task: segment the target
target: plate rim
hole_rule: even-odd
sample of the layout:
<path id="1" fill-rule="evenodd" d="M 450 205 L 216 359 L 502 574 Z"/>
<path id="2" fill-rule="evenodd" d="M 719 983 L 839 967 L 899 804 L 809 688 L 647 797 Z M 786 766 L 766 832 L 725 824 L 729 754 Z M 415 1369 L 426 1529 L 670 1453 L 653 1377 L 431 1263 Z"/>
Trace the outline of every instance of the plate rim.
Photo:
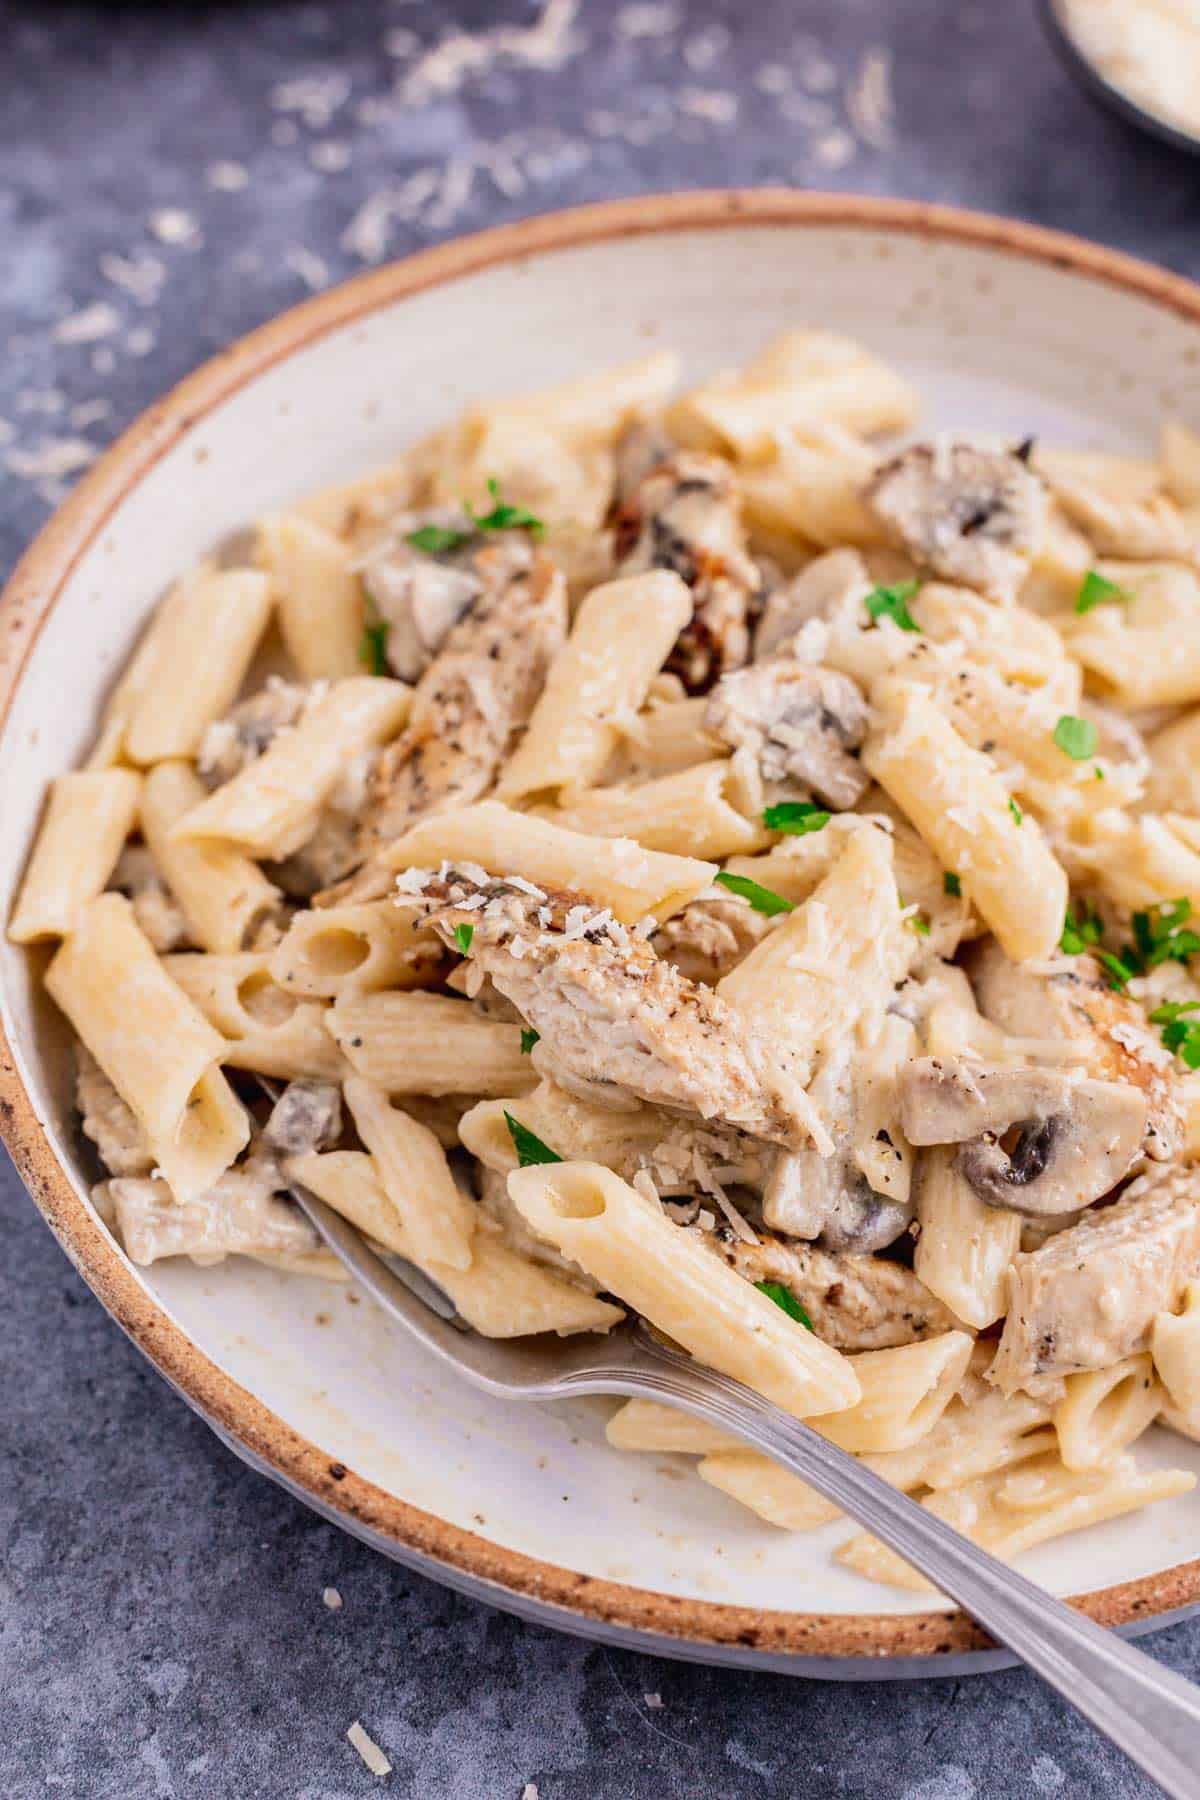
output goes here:
<path id="1" fill-rule="evenodd" d="M 31 1196 L 76 1269 L 118 1324 L 165 1378 L 240 1455 L 314 1509 L 382 1550 L 499 1606 L 509 1603 L 567 1630 L 616 1632 L 633 1647 L 794 1668 L 824 1675 L 845 1661 L 882 1674 L 897 1659 L 928 1675 L 989 1651 L 985 1666 L 1001 1666 L 992 1640 L 961 1612 L 850 1614 L 771 1611 L 657 1592 L 563 1568 L 497 1544 L 398 1498 L 327 1456 L 209 1358 L 165 1312 L 85 1205 L 42 1129 L 0 1017 L 0 1134 Z M 40 632 L 72 571 L 120 504 L 187 430 L 272 366 L 347 324 L 410 296 L 500 264 L 625 237 L 751 226 L 874 229 L 993 250 L 1096 279 L 1200 324 L 1200 286 L 1128 255 L 1049 228 L 955 207 L 885 198 L 767 188 L 650 194 L 556 211 L 471 234 L 364 273 L 271 319 L 200 365 L 125 429 L 36 535 L 0 595 L 0 732 Z M 1200 1605 L 1199 1559 L 1072 1598 L 1074 1604 L 1104 1625 L 1136 1625 Z"/>

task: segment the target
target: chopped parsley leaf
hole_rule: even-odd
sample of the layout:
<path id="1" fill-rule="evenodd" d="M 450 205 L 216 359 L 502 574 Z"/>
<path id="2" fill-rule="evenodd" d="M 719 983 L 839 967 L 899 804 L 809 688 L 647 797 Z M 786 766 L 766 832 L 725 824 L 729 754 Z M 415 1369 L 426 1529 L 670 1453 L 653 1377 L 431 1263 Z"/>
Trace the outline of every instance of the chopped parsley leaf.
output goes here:
<path id="1" fill-rule="evenodd" d="M 474 934 L 474 925 L 467 923 L 461 923 L 455 926 L 453 934 L 455 943 L 461 954 L 465 956 L 469 954 Z"/>
<path id="2" fill-rule="evenodd" d="M 1137 971 L 1115 954 L 1106 950 L 1098 949 L 1096 955 L 1107 971 L 1110 986 L 1119 991 L 1123 991 L 1129 981 Z"/>
<path id="3" fill-rule="evenodd" d="M 1106 778 L 1105 772 L 1099 764 L 1094 765 L 1094 778 L 1099 781 L 1104 781 Z"/>
<path id="4" fill-rule="evenodd" d="M 872 620 L 877 623 L 881 618 L 889 618 L 902 630 L 919 633 L 921 629 L 908 610 L 907 602 L 915 596 L 921 584 L 917 578 L 889 586 L 876 586 L 865 598 L 866 609 Z"/>
<path id="5" fill-rule="evenodd" d="M 406 535 L 406 542 L 423 553 L 434 556 L 453 552 L 474 539 L 479 533 L 517 528 L 528 529 L 535 538 L 543 537 L 545 529 L 544 522 L 524 506 L 503 502 L 498 481 L 493 477 L 488 480 L 487 487 L 494 503 L 491 511 L 481 515 L 475 513 L 469 502 L 463 506 L 470 523 L 467 527 L 429 524 Z"/>
<path id="6" fill-rule="evenodd" d="M 1086 760 L 1095 754 L 1097 739 L 1097 730 L 1093 722 L 1070 715 L 1062 715 L 1058 720 L 1053 733 L 1053 740 L 1056 746 L 1073 760 L 1080 761 Z"/>
<path id="7" fill-rule="evenodd" d="M 1077 921 L 1068 906 L 1060 941 L 1060 949 L 1067 955 L 1079 955 L 1100 942 L 1102 935 L 1102 922 L 1097 914 L 1088 912 L 1086 905 Z"/>
<path id="8" fill-rule="evenodd" d="M 504 1117 L 521 1167 L 558 1163 L 565 1160 L 551 1149 L 534 1133 L 524 1126 L 505 1110 Z"/>
<path id="9" fill-rule="evenodd" d="M 1191 929 L 1183 929 L 1184 924 L 1192 915 L 1191 903 L 1185 896 L 1168 903 L 1161 903 L 1151 910 L 1135 912 L 1132 919 L 1135 944 L 1126 954 L 1128 960 L 1135 961 L 1142 967 L 1154 968 L 1169 960 L 1184 962 L 1200 950 L 1200 934 Z"/>
<path id="10" fill-rule="evenodd" d="M 768 917 L 792 911 L 794 904 L 777 893 L 748 878 L 722 870 L 715 876 L 715 881 L 749 902 L 753 909 Z"/>
<path id="11" fill-rule="evenodd" d="M 930 934 L 930 923 L 918 912 L 909 915 L 906 921 L 907 925 L 919 936 L 927 938 Z"/>
<path id="12" fill-rule="evenodd" d="M 1190 1069 L 1200 1068 L 1200 1021 L 1182 1017 L 1200 1007 L 1200 1001 L 1163 1003 L 1149 1014 L 1151 1022 L 1164 1026 L 1161 1035 L 1164 1046 L 1179 1055 Z"/>
<path id="13" fill-rule="evenodd" d="M 459 548 L 474 536 L 474 530 L 455 527 L 446 527 L 430 524 L 407 534 L 406 542 L 416 549 L 426 554 L 435 555 L 448 553 Z"/>
<path id="14" fill-rule="evenodd" d="M 772 1281 L 762 1281 L 754 1284 L 758 1290 L 764 1294 L 785 1312 L 787 1316 L 800 1324 L 810 1331 L 814 1329 L 810 1318 L 802 1304 L 787 1287 L 780 1283 Z"/>
<path id="15" fill-rule="evenodd" d="M 1010 797 L 1008 803 L 1009 810 L 1017 826 L 1021 826 L 1023 822 L 1023 814 L 1022 810 L 1014 798 Z"/>
<path id="16" fill-rule="evenodd" d="M 786 802 L 765 808 L 762 816 L 764 824 L 770 829 L 789 835 L 805 835 L 820 831 L 829 821 L 832 814 L 810 802 Z"/>
<path id="17" fill-rule="evenodd" d="M 1074 609 L 1077 614 L 1085 614 L 1101 603 L 1128 603 L 1132 597 L 1129 592 L 1093 569 L 1087 572 L 1079 590 Z"/>
<path id="18" fill-rule="evenodd" d="M 520 1051 L 522 1055 L 529 1055 L 541 1036 L 534 1028 L 522 1028 L 520 1036 Z"/>
<path id="19" fill-rule="evenodd" d="M 373 676 L 387 676 L 389 671 L 386 655 L 386 647 L 389 627 L 385 622 L 376 620 L 366 622 L 359 648 L 359 659 Z"/>
<path id="20" fill-rule="evenodd" d="M 948 896 L 957 898 L 962 896 L 962 889 L 960 877 L 954 872 L 946 871 L 943 876 L 943 891 Z"/>
<path id="21" fill-rule="evenodd" d="M 466 509 L 476 529 L 482 531 L 494 531 L 516 528 L 528 529 L 537 539 L 544 535 L 545 527 L 544 522 L 524 506 L 506 503 L 502 499 L 498 480 L 493 477 L 487 481 L 488 491 L 495 503 L 490 513 L 478 516 L 468 504 Z"/>

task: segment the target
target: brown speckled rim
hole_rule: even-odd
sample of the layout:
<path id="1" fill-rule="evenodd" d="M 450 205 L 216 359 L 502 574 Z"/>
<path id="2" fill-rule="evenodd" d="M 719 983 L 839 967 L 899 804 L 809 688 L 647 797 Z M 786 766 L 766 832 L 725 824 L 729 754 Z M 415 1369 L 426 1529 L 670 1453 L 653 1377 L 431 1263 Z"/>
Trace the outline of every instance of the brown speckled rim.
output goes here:
<path id="1" fill-rule="evenodd" d="M 336 1463 L 223 1372 L 164 1312 L 79 1197 L 44 1133 L 32 1098 L 17 1074 L 11 1047 L 0 1030 L 0 1132 L 27 1187 L 72 1262 L 111 1314 L 162 1374 L 240 1454 L 315 1509 L 385 1552 L 484 1599 L 562 1627 L 692 1658 L 742 1661 L 812 1673 L 865 1672 L 882 1659 L 913 1673 L 974 1661 L 992 1642 L 962 1613 L 819 1614 L 756 1610 L 642 1590 L 537 1561 L 421 1511 Z M 1072 237 L 1001 218 L 897 200 L 765 190 L 715 191 L 644 197 L 574 209 L 483 232 L 361 276 L 292 310 L 220 352 L 144 414 L 103 456 L 25 552 L 0 600 L 0 729 L 37 637 L 73 568 L 126 497 L 184 433 L 265 370 L 337 328 L 416 293 L 504 263 L 634 235 L 744 227 L 872 229 L 976 247 L 1048 264 L 1125 291 L 1200 325 L 1200 288 L 1149 265 Z M 1075 1599 L 1082 1610 L 1105 1624 L 1134 1626 L 1200 1603 L 1200 1559 Z"/>

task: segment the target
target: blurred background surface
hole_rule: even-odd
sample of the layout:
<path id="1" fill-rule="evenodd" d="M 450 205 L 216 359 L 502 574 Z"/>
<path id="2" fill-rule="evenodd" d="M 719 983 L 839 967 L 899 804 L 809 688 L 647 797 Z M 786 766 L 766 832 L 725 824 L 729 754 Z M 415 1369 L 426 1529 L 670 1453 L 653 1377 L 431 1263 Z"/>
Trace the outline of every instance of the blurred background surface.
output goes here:
<path id="1" fill-rule="evenodd" d="M 669 188 L 779 183 L 956 202 L 1070 229 L 1200 276 L 1200 164 L 1138 134 L 1081 94 L 1049 49 L 1031 0 L 624 0 L 265 0 L 76 4 L 0 4 L 0 564 L 5 570 L 80 472 L 161 391 L 230 339 L 313 292 L 382 261 L 486 225 L 588 200 Z M 530 1782 L 542 1800 L 777 1800 L 999 1800 L 999 1796 L 1150 1796 L 1152 1788 L 1026 1674 L 895 1686 L 808 1684 L 659 1662 L 548 1634 L 451 1595 L 371 1555 L 244 1469 L 153 1375 L 74 1276 L 6 1163 L 0 1173 L 0 1370 L 0 1686 L 0 1794 L 160 1800 L 332 1800 L 387 1790 L 428 1800 L 517 1800 Z M 1155 1653 L 1200 1678 L 1200 1620 L 1157 1635 Z M 355 1717 L 383 1744 L 395 1773 L 378 1784 L 343 1738 Z M 714 259 L 713 281 L 738 278 Z"/>

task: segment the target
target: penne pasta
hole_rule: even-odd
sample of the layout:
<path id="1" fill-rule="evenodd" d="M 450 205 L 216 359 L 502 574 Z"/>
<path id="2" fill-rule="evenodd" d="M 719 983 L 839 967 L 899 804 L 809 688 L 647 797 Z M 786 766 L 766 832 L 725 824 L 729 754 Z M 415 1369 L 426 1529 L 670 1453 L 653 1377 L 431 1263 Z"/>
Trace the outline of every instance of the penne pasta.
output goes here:
<path id="1" fill-rule="evenodd" d="M 361 673 L 363 633 L 366 620 L 365 597 L 350 549 L 329 529 L 300 515 L 276 514 L 259 523 L 255 559 L 268 578 L 283 641 L 289 655 L 304 679 L 337 681 Z"/>
<path id="2" fill-rule="evenodd" d="M 317 700 L 293 729 L 276 737 L 265 753 L 187 813 L 171 830 L 175 840 L 225 840 L 259 857 L 282 859 L 301 846 L 313 832 L 321 809 L 350 758 L 387 741 L 401 728 L 409 711 L 410 691 L 402 684 L 378 678 L 360 677 L 339 681 Z"/>
<path id="3" fill-rule="evenodd" d="M 29 943 L 68 935 L 83 908 L 100 894 L 108 881 L 136 817 L 141 780 L 129 770 L 115 768 L 64 774 L 54 782 L 7 932 L 12 942 Z"/>
<path id="4" fill-rule="evenodd" d="M 509 1193 L 530 1226 L 693 1355 L 750 1386 L 800 1418 L 840 1410 L 855 1403 L 860 1387 L 848 1363 L 712 1256 L 708 1250 L 683 1234 L 645 1197 L 599 1164 L 579 1162 L 520 1169 L 508 1177 Z"/>
<path id="5" fill-rule="evenodd" d="M 166 600 L 152 624 L 145 647 L 145 662 L 132 695 L 123 735 L 125 751 L 131 761 L 144 766 L 169 758 L 194 757 L 207 726 L 228 710 L 241 685 L 271 615 L 271 596 L 265 576 L 251 570 L 201 570 L 184 582 Z"/>
<path id="6" fill-rule="evenodd" d="M 47 989 L 143 1128 L 157 1162 L 178 1199 L 184 1203 L 213 1186 L 250 1138 L 248 1119 L 218 1067 L 225 1043 L 195 1005 L 170 978 L 135 923 L 129 903 L 121 896 L 106 893 L 88 904 L 46 972 Z"/>
<path id="7" fill-rule="evenodd" d="M 672 572 L 654 571 L 625 578 L 594 589 L 578 611 L 568 641 L 555 659 L 525 736 L 497 785 L 498 798 L 511 805 L 564 792 L 568 797 L 595 781 L 619 742 L 618 719 L 634 714 L 644 702 L 651 679 L 657 674 L 693 610 L 686 584 Z"/>

